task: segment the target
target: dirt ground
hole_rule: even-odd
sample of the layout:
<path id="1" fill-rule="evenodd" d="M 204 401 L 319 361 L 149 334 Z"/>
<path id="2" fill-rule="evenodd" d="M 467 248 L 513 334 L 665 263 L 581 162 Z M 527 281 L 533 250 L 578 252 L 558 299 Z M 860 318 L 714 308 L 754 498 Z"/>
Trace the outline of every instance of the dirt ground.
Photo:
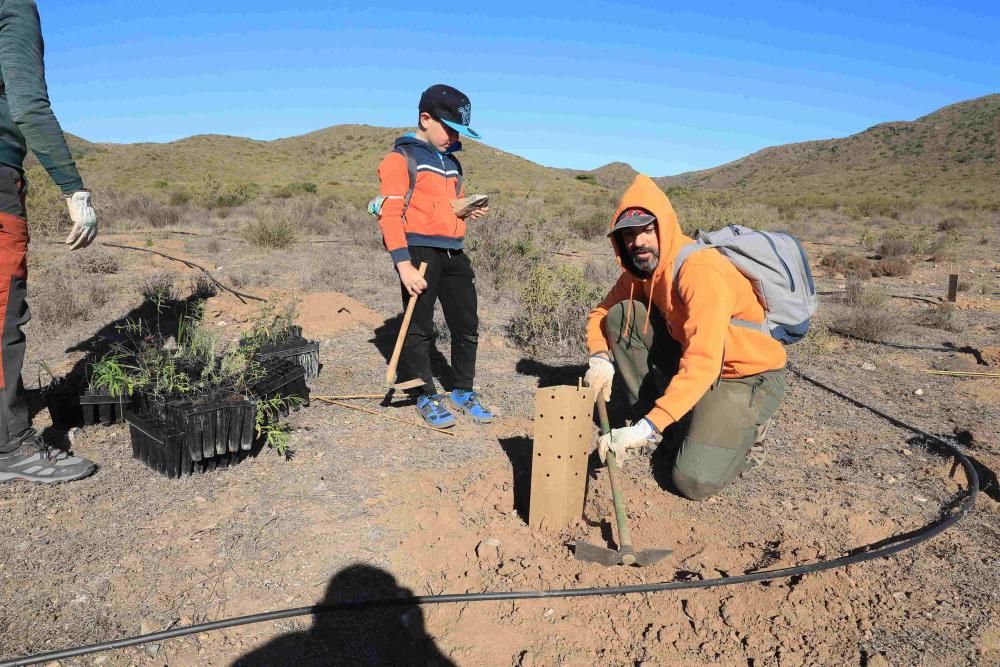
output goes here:
<path id="1" fill-rule="evenodd" d="M 89 427 L 74 437 L 74 450 L 101 466 L 89 479 L 61 486 L 0 485 L 0 659 L 280 608 L 377 596 L 588 587 L 716 577 L 829 559 L 932 522 L 965 488 L 966 479 L 920 439 L 793 376 L 770 436 L 766 463 L 705 503 L 688 502 L 670 491 L 668 447 L 626 464 L 624 490 L 636 546 L 674 549 L 674 554 L 652 568 L 606 568 L 576 561 L 566 544 L 580 538 L 601 545 L 613 537 L 607 472 L 592 465 L 583 520 L 559 533 L 534 532 L 527 525 L 533 394 L 538 386 L 575 383 L 584 370 L 581 359 L 529 359 L 502 336 L 502 311 L 485 308 L 477 383 L 503 419 L 483 427 L 460 419 L 451 436 L 316 401 L 292 416 L 294 453 L 287 459 L 267 450 L 229 470 L 170 481 L 132 459 L 126 427 Z M 968 266 L 992 281 L 992 294 L 960 296 L 955 333 L 906 323 L 891 346 L 824 334 L 789 350 L 799 369 L 912 425 L 960 444 L 981 468 L 985 488 L 973 513 L 945 534 L 899 555 L 834 571 L 759 584 L 643 595 L 404 607 L 282 620 L 62 661 L 63 665 L 670 665 L 1000 665 L 1000 498 L 995 473 L 1000 467 L 1000 379 L 934 376 L 922 369 L 1000 371 L 1000 266 L 978 261 Z M 322 376 L 311 386 L 314 396 L 379 391 L 400 308 L 398 288 L 380 250 L 360 259 L 365 272 L 340 269 L 330 244 L 269 253 L 226 241 L 159 236 L 150 247 L 196 261 L 250 294 L 304 298 L 299 312 L 307 334 L 321 341 Z M 96 316 L 62 327 L 32 322 L 24 381 L 32 388 L 37 361 L 65 373 L 109 320 Z M 140 278 L 153 271 L 174 271 L 180 286 L 198 272 L 131 251 L 115 251 L 121 265 L 105 315 L 124 316 L 135 306 Z M 927 265 L 907 279 L 879 279 L 908 313 L 942 294 L 947 270 Z M 253 316 L 252 308 L 224 295 L 210 300 L 205 314 L 211 324 L 232 337 Z M 58 248 L 36 244 L 33 269 L 56 271 L 67 261 Z M 381 407 L 373 400 L 355 404 L 408 421 L 417 417 L 410 406 Z M 818 281 L 829 302 L 843 289 L 843 280 L 831 275 Z M 45 434 L 56 443 L 65 435 L 49 427 Z M 144 237 L 116 239 L 141 245 Z M 35 424 L 49 423 L 44 409 Z"/>

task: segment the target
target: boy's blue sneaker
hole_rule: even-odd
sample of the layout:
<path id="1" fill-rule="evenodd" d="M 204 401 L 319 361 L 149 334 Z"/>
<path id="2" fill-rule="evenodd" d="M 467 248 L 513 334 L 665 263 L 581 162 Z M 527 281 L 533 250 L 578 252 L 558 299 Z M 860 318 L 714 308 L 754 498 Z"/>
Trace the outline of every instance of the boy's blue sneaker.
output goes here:
<path id="1" fill-rule="evenodd" d="M 449 401 L 454 408 L 461 412 L 466 414 L 475 421 L 481 423 L 489 423 L 495 420 L 495 415 L 487 409 L 481 403 L 481 398 L 479 394 L 473 391 L 453 389 L 450 393 L 449 397 Z"/>
<path id="2" fill-rule="evenodd" d="M 426 422 L 431 426 L 437 428 L 448 428 L 455 424 L 455 417 L 447 408 L 444 404 L 442 395 L 438 394 L 433 395 L 423 394 L 417 400 L 417 410 Z"/>

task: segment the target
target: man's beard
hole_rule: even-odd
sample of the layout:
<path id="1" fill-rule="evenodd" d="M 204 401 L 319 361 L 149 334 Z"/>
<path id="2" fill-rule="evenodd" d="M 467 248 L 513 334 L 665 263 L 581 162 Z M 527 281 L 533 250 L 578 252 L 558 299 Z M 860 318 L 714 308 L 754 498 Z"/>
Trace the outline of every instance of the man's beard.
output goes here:
<path id="1" fill-rule="evenodd" d="M 637 248 L 631 252 L 630 257 L 632 263 L 640 277 L 645 278 L 651 277 L 658 264 L 659 258 L 658 253 L 650 248 Z M 651 256 L 644 260 L 639 260 L 638 255 L 642 252 L 648 252 Z"/>

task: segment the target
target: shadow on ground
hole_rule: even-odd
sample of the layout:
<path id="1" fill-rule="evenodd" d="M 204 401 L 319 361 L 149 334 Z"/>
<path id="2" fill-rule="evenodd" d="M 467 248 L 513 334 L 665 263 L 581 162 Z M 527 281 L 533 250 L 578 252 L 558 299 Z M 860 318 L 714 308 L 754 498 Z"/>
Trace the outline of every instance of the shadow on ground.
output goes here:
<path id="1" fill-rule="evenodd" d="M 403 316 L 400 314 L 386 320 L 374 330 L 374 336 L 368 341 L 373 344 L 388 363 L 391 358 L 402 323 Z M 453 375 L 451 367 L 446 358 L 438 349 L 437 344 L 439 337 L 436 332 L 431 342 L 431 368 L 433 376 L 446 388 L 451 388 Z M 407 366 L 404 360 L 400 359 L 395 378 L 399 381 L 406 381 L 414 378 L 414 374 Z"/>
<path id="2" fill-rule="evenodd" d="M 444 667 L 454 665 L 437 647 L 426 631 L 423 615 L 419 605 L 400 604 L 395 606 L 337 611 L 315 615 L 312 626 L 307 630 L 286 634 L 236 660 L 232 667 L 260 667 L 276 665 L 294 665 L 298 667 L 337 665 L 422 665 Z M 378 598 L 397 599 L 412 596 L 412 591 L 399 585 L 389 572 L 369 565 L 356 564 L 343 569 L 332 578 L 321 605 L 331 605 L 344 602 L 359 602 Z"/>

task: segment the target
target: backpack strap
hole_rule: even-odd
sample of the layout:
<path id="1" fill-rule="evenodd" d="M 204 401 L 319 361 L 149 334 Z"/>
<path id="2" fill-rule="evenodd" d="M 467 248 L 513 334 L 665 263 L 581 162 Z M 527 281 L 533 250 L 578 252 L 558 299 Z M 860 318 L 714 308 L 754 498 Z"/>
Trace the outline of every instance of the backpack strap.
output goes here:
<path id="1" fill-rule="evenodd" d="M 684 262 L 694 253 L 703 249 L 713 247 L 712 242 L 699 239 L 694 243 L 684 246 L 678 253 L 674 261 L 673 270 L 673 284 L 675 291 L 677 288 L 677 278 L 680 269 Z M 750 329 L 770 335 L 765 316 L 765 321 L 762 323 L 757 323 L 735 318 L 730 318 L 730 323 L 736 326 Z"/>
<path id="2" fill-rule="evenodd" d="M 405 221 L 405 214 L 407 210 L 414 191 L 415 190 L 417 169 L 417 162 L 415 157 L 405 145 L 394 147 L 394 151 L 403 155 L 406 161 L 409 182 L 408 189 L 403 199 L 403 205 L 402 216 Z"/>
<path id="3" fill-rule="evenodd" d="M 461 196 L 463 185 L 463 169 L 461 164 L 459 160 L 453 154 L 449 154 L 449 156 L 455 163 L 458 174 L 457 178 L 456 191 L 456 197 Z"/>

